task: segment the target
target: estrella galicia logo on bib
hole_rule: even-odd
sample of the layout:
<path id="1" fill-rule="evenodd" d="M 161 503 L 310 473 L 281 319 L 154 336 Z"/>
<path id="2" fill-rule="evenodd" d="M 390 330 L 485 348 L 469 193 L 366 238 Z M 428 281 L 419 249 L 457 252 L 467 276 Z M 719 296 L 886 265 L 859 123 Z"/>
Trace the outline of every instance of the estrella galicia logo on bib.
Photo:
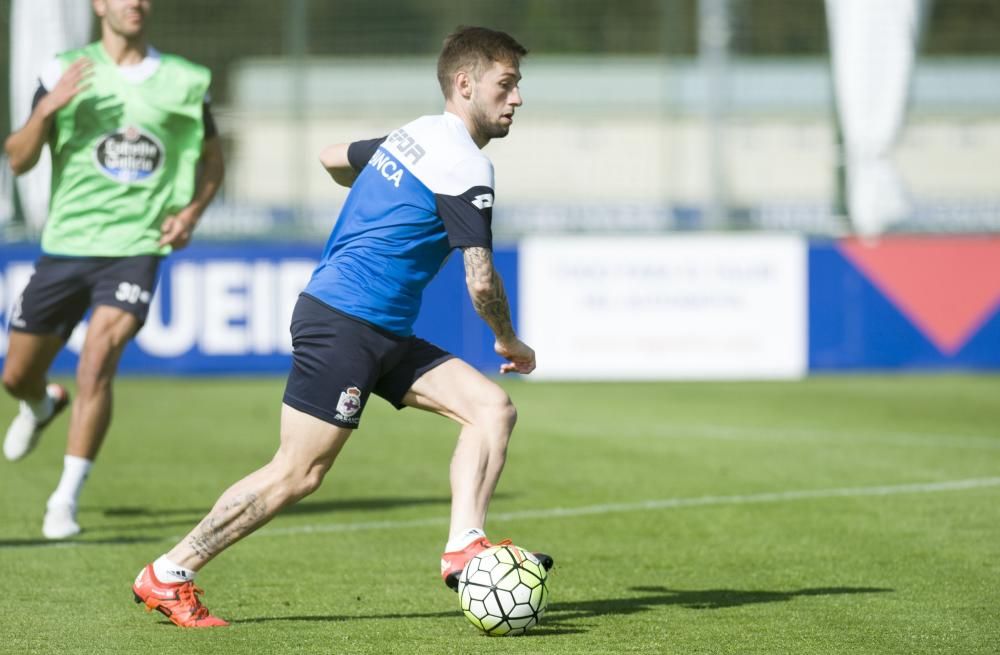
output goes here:
<path id="1" fill-rule="evenodd" d="M 153 175 L 162 165 L 164 158 L 164 148 L 156 137 L 134 126 L 129 126 L 107 135 L 97 145 L 95 151 L 95 161 L 101 173 L 118 182 L 127 183 L 141 181 Z"/>

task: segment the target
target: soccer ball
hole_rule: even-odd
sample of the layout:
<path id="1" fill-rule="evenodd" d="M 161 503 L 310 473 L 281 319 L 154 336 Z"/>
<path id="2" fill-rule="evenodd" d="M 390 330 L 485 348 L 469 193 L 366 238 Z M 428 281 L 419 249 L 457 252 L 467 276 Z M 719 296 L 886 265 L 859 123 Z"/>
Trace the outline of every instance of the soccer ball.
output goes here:
<path id="1" fill-rule="evenodd" d="M 520 635 L 537 623 L 545 610 L 548 599 L 547 572 L 534 555 L 514 545 L 498 545 L 482 551 L 468 562 L 460 575 L 458 583 L 458 593 L 464 615 L 475 626 L 490 636 Z"/>

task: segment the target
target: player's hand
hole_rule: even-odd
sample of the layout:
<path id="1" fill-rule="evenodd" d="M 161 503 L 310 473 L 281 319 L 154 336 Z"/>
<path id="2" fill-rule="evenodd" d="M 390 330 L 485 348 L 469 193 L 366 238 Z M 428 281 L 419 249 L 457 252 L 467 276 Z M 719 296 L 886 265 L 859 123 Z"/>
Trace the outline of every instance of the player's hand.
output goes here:
<path id="1" fill-rule="evenodd" d="M 93 70 L 93 64 L 88 58 L 82 57 L 75 60 L 65 71 L 57 83 L 39 102 L 48 115 L 53 114 L 68 104 L 76 95 L 90 87 L 90 80 Z"/>
<path id="2" fill-rule="evenodd" d="M 498 340 L 495 344 L 495 352 L 502 357 L 509 361 L 501 365 L 499 373 L 504 374 L 514 372 L 524 374 L 529 374 L 536 368 L 535 354 L 534 350 L 526 344 L 518 339 L 515 339 L 508 343 L 502 343 Z"/>
<path id="3" fill-rule="evenodd" d="M 197 219 L 193 212 L 185 209 L 165 219 L 161 227 L 161 237 L 159 241 L 160 247 L 170 245 L 175 251 L 187 246 L 192 238 Z"/>

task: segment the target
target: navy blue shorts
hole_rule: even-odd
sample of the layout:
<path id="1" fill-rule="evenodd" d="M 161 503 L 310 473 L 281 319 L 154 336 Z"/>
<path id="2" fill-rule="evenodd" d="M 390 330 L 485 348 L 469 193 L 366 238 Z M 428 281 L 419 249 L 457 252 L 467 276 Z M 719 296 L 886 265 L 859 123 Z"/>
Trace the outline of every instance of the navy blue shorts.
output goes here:
<path id="1" fill-rule="evenodd" d="M 11 313 L 10 329 L 35 334 L 57 334 L 66 341 L 89 308 L 101 305 L 117 307 L 136 316 L 141 324 L 145 322 L 156 285 L 161 256 L 147 255 L 128 257 L 60 257 L 44 255 L 36 262 L 34 272 Z"/>
<path id="2" fill-rule="evenodd" d="M 455 356 L 416 336 L 401 337 L 335 310 L 306 294 L 300 294 L 290 322 L 293 348 L 292 367 L 288 377 L 283 402 L 296 409 L 333 425 L 357 429 L 369 394 L 374 393 L 400 409 L 404 408 L 403 399 L 415 381 L 428 371 Z"/>

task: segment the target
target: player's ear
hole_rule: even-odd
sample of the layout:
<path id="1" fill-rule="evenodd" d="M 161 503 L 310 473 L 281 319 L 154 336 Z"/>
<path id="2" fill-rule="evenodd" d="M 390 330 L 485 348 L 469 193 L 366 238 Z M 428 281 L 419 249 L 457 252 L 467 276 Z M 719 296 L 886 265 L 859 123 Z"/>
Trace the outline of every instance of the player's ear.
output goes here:
<path id="1" fill-rule="evenodd" d="M 106 4 L 105 0 L 91 0 L 92 8 L 94 12 L 99 18 L 103 17 L 106 12 Z"/>
<path id="2" fill-rule="evenodd" d="M 455 75 L 454 80 L 454 87 L 460 96 L 461 97 L 467 100 L 471 98 L 474 85 L 471 74 L 467 71 L 463 70 L 459 70 Z"/>

